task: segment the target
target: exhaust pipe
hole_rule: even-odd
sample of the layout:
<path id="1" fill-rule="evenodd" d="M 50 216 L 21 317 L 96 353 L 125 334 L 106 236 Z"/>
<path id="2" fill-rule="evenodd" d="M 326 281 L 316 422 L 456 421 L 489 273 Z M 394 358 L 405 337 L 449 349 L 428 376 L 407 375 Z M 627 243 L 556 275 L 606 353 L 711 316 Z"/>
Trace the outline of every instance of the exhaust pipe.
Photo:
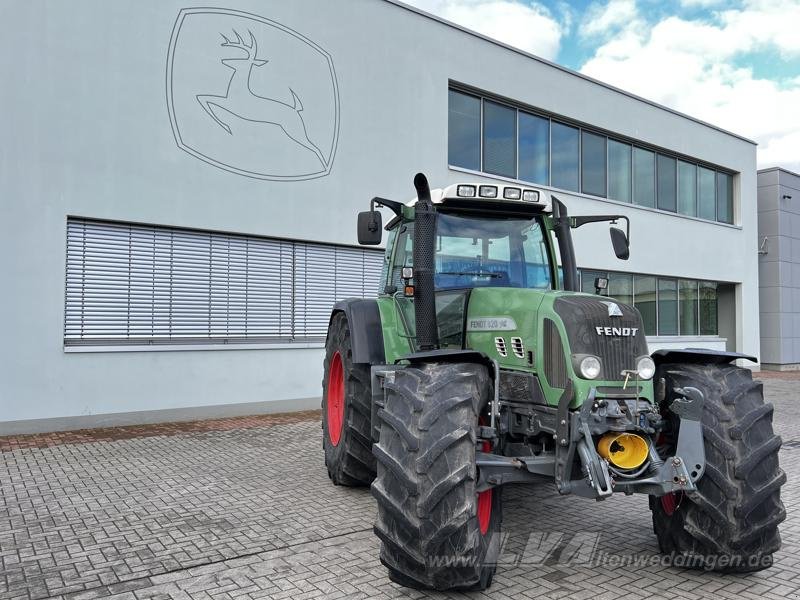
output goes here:
<path id="1" fill-rule="evenodd" d="M 413 253 L 415 326 L 418 351 L 426 351 L 438 349 L 439 345 L 434 288 L 434 277 L 435 265 L 434 261 L 435 245 L 436 216 L 431 199 L 429 184 L 424 174 L 418 173 L 413 180 L 418 200 L 415 206 L 415 223 Z"/>
<path id="2" fill-rule="evenodd" d="M 598 454 L 619 469 L 632 470 L 642 466 L 648 458 L 650 449 L 648 441 L 640 435 L 629 432 L 611 432 L 603 435 L 597 443 Z"/>

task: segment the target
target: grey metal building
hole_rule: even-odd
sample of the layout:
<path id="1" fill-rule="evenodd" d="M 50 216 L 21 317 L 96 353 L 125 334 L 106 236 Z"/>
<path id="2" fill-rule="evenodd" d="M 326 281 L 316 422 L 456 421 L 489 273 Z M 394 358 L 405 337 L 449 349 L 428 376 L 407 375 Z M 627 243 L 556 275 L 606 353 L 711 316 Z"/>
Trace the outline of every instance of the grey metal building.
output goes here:
<path id="1" fill-rule="evenodd" d="M 800 370 L 800 175 L 780 168 L 771 168 L 757 171 L 758 193 L 759 274 L 761 353 L 762 368 L 775 370 Z"/>
<path id="2" fill-rule="evenodd" d="M 336 298 L 374 293 L 382 254 L 355 246 L 355 215 L 373 195 L 408 200 L 413 174 L 424 170 L 435 187 L 466 180 L 521 181 L 538 185 L 567 203 L 572 214 L 622 212 L 632 220 L 632 258 L 623 264 L 614 257 L 604 228 L 581 228 L 575 246 L 586 283 L 598 273 L 610 274 L 612 294 L 642 310 L 651 347 L 704 346 L 759 354 L 755 143 L 394 2 L 382 0 L 227 1 L 214 8 L 194 8 L 177 0 L 150 2 L 83 0 L 62 4 L 37 0 L 4 5 L 0 22 L 0 104 L 6 117 L 0 157 L 0 312 L 5 318 L 0 365 L 0 433 L 318 407 L 327 310 Z"/>

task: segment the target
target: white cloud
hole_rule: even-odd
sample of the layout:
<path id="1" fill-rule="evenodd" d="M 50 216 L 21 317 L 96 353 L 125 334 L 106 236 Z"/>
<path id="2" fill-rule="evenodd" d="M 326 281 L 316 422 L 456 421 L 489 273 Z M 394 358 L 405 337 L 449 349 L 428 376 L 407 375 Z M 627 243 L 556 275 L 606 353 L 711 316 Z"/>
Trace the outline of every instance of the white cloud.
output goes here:
<path id="1" fill-rule="evenodd" d="M 638 13 L 635 0 L 612 0 L 606 4 L 597 3 L 590 6 L 585 15 L 579 33 L 583 37 L 590 37 L 600 35 L 608 35 L 623 28 L 627 27 L 638 18 Z"/>
<path id="2" fill-rule="evenodd" d="M 645 26 L 635 20 L 611 40 L 598 47 L 594 56 L 580 69 L 584 73 L 742 135 L 759 141 L 758 166 L 781 165 L 796 171 L 800 169 L 800 78 L 778 81 L 757 77 L 746 64 L 747 54 L 755 51 L 770 50 L 795 63 L 800 52 L 800 40 L 790 35 L 791 25 L 800 22 L 800 2 L 784 0 L 751 0 L 742 9 L 720 12 L 715 22 L 689 21 L 670 16 L 653 25 Z"/>
<path id="3" fill-rule="evenodd" d="M 764 167 L 771 166 L 782 166 L 800 174 L 800 158 L 797 157 L 800 152 L 800 131 L 796 130 L 783 135 L 775 136 L 771 138 L 763 145 L 759 147 L 758 151 L 759 165 Z"/>
<path id="4" fill-rule="evenodd" d="M 534 2 L 526 3 L 515 0 L 407 0 L 409 4 L 492 38 L 550 60 L 554 60 L 557 56 L 563 31 L 562 27 L 546 8 Z"/>
<path id="5" fill-rule="evenodd" d="M 749 44 L 750 49 L 774 48 L 778 50 L 784 58 L 797 58 L 800 54 L 800 35 L 798 35 L 798 26 L 800 22 L 800 0 L 748 0 L 742 10 L 728 10 L 720 13 L 724 26 L 723 30 L 729 33 L 732 43 L 741 39 L 744 48 Z"/>
<path id="6" fill-rule="evenodd" d="M 685 7 L 690 7 L 707 8 L 717 6 L 726 0 L 680 0 L 680 4 Z"/>

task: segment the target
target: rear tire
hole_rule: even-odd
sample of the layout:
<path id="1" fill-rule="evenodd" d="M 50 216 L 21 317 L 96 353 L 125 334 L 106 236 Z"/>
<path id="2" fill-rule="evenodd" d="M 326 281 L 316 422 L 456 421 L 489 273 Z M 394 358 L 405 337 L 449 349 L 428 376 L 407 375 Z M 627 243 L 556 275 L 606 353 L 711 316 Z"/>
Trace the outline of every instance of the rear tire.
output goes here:
<path id="1" fill-rule="evenodd" d="M 339 312 L 333 316 L 328 334 L 324 367 L 322 407 L 323 448 L 329 477 L 336 485 L 357 486 L 369 485 L 375 477 L 375 460 L 371 450 L 371 396 L 370 365 L 352 363 L 352 348 L 348 321 L 344 313 Z"/>
<path id="2" fill-rule="evenodd" d="M 781 440 L 772 430 L 773 405 L 764 402 L 762 383 L 753 380 L 750 370 L 730 365 L 688 365 L 670 364 L 660 367 L 657 376 L 665 379 L 668 405 L 674 388 L 690 386 L 700 389 L 705 399 L 702 424 L 706 462 L 705 472 L 697 484 L 697 491 L 650 498 L 654 529 L 662 553 L 680 557 L 684 567 L 731 572 L 751 572 L 771 567 L 773 553 L 782 546 L 778 526 L 787 514 L 780 499 L 780 488 L 787 478 L 779 466 L 778 456 Z M 677 419 L 662 406 L 662 412 L 674 426 L 666 435 L 665 452 L 675 452 Z"/>
<path id="3" fill-rule="evenodd" d="M 495 570 L 500 539 L 501 497 L 499 488 L 476 494 L 476 451 L 479 416 L 489 397 L 489 377 L 485 366 L 473 364 L 429 364 L 419 368 L 409 367 L 395 371 L 393 380 L 386 378 L 386 406 L 378 412 L 381 423 L 380 441 L 372 448 L 377 458 L 377 477 L 371 488 L 379 507 L 374 531 L 381 540 L 380 558 L 393 581 L 411 588 L 447 590 L 481 590 L 490 586 Z"/>

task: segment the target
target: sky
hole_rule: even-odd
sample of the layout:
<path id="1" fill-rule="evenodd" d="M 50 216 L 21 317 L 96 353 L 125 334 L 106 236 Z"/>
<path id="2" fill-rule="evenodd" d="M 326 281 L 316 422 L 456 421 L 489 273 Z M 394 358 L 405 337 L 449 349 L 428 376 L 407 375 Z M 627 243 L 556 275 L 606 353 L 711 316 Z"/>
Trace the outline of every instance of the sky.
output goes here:
<path id="1" fill-rule="evenodd" d="M 600 0 L 404 0 L 410 4 L 485 35 L 758 142 L 758 168 L 780 166 L 800 174 L 800 0 Z"/>

